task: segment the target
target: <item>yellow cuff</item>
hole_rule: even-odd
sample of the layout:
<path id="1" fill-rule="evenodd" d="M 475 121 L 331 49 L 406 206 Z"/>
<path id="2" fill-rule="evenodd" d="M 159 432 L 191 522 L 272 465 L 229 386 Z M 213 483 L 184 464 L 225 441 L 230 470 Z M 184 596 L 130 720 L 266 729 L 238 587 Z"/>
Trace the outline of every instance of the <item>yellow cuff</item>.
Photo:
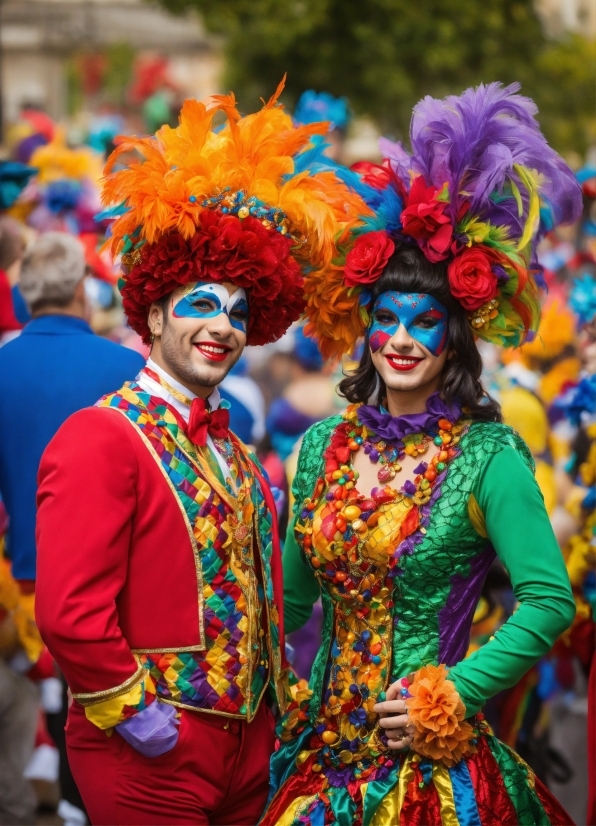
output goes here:
<path id="1" fill-rule="evenodd" d="M 148 673 L 143 680 L 127 692 L 107 700 L 85 707 L 85 714 L 88 720 L 102 730 L 111 729 L 123 720 L 122 711 L 127 706 L 134 707 L 140 704 L 145 694 L 156 695 L 155 684 Z"/>

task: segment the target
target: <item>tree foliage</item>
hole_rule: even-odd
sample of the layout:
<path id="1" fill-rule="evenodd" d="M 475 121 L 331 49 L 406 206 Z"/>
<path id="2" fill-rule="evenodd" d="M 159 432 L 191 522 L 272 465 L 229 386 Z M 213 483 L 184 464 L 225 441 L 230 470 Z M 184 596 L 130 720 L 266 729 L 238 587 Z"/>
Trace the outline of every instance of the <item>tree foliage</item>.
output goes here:
<path id="1" fill-rule="evenodd" d="M 289 75 L 283 101 L 292 106 L 303 89 L 310 88 L 348 96 L 355 112 L 372 116 L 385 133 L 404 138 L 407 132 L 412 107 L 424 94 L 442 96 L 482 82 L 520 80 L 523 89 L 544 108 L 544 127 L 559 149 L 584 149 L 590 139 L 591 115 L 594 111 L 594 57 L 589 57 L 590 45 L 578 37 L 561 44 L 547 42 L 531 0 L 161 0 L 162 5 L 174 12 L 192 8 L 199 11 L 208 29 L 225 36 L 226 62 L 225 86 L 235 90 L 242 105 L 252 108 L 259 97 L 267 98 L 285 72 Z M 563 116 L 567 122 L 564 127 L 556 121 Z"/>

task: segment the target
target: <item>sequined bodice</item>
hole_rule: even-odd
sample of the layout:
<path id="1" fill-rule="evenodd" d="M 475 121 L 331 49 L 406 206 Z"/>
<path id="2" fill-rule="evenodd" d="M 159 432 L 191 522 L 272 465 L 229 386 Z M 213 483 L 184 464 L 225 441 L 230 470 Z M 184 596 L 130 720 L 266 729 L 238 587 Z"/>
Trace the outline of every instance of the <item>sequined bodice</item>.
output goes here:
<path id="1" fill-rule="evenodd" d="M 433 482 L 447 462 L 455 457 L 462 427 L 445 422 L 450 432 L 438 437 L 432 459 L 416 467 L 416 484 L 407 481 L 400 490 L 387 486 L 374 488 L 368 497 L 359 493 L 357 487 L 358 475 L 351 463 L 367 432 L 358 421 L 355 407 L 350 409 L 326 453 L 325 476 L 317 486 L 313 498 L 305 503 L 297 528 L 302 534 L 302 542 L 308 560 L 333 604 L 333 634 L 330 663 L 325 678 L 323 698 L 315 722 L 315 730 L 320 737 L 326 769 L 338 769 L 354 763 L 359 766 L 382 758 L 387 749 L 374 707 L 383 697 L 391 675 L 394 616 L 395 577 L 400 573 L 401 546 L 419 527 L 421 505 L 429 501 Z M 410 444 L 414 454 L 426 453 L 429 439 L 422 434 Z M 378 474 L 380 480 L 387 477 L 385 466 Z"/>
<path id="2" fill-rule="evenodd" d="M 464 424 L 460 440 L 444 465 L 442 456 L 436 464 L 436 482 L 407 496 L 372 503 L 360 497 L 339 506 L 334 504 L 341 475 L 344 487 L 354 491 L 349 452 L 339 454 L 339 468 L 330 474 L 329 455 L 342 449 L 341 432 L 346 433 L 345 420 L 338 417 L 315 426 L 305 437 L 294 487 L 296 506 L 295 537 L 305 560 L 312 567 L 321 587 L 324 615 L 322 645 L 313 667 L 308 690 L 299 691 L 295 704 L 283 720 L 280 737 L 285 742 L 300 738 L 299 764 L 311 759 L 313 771 L 321 771 L 333 786 L 343 786 L 355 779 L 381 779 L 390 769 L 394 756 L 383 744 L 372 708 L 390 684 L 427 664 L 453 665 L 465 657 L 473 615 L 484 577 L 495 555 L 489 541 L 470 519 L 470 499 L 489 458 L 509 443 L 516 448 L 531 468 L 531 458 L 524 444 L 511 429 L 497 423 Z M 333 517 L 333 509 L 352 518 L 345 527 Z M 356 505 L 362 513 L 349 513 L 346 505 Z"/>
<path id="3" fill-rule="evenodd" d="M 476 585 L 464 597 L 453 584 L 461 573 L 461 582 L 468 580 L 471 558 L 479 560 L 479 585 L 494 553 L 469 522 L 467 506 L 474 475 L 475 456 L 462 454 L 459 433 L 467 444 L 467 426 L 458 425 L 447 457 L 444 446 L 436 446 L 424 457 L 436 471 L 436 480 L 427 485 L 421 476 L 411 496 L 386 487 L 377 489 L 369 499 L 357 493 L 357 479 L 348 455 L 342 453 L 342 438 L 352 439 L 354 416 L 333 430 L 320 476 L 310 496 L 306 495 L 296 521 L 296 538 L 320 583 L 329 631 L 329 647 L 322 650 L 313 671 L 313 696 L 300 706 L 299 714 L 308 714 L 320 742 L 311 746 L 320 756 L 321 770 L 350 778 L 389 766 L 393 754 L 387 749 L 373 708 L 393 681 L 426 663 L 458 661 L 462 656 L 460 637 L 465 642 L 478 594 Z M 448 641 L 453 650 L 438 656 L 443 640 L 443 627 L 449 626 L 449 598 L 452 593 L 460 599 L 457 612 L 459 627 Z M 286 723 L 287 736 L 295 736 L 301 725 L 291 712 Z M 336 471 L 328 457 L 339 454 L 340 462 Z"/>
<path id="4" fill-rule="evenodd" d="M 337 513 L 335 501 L 324 498 L 313 513 L 311 562 L 333 602 L 335 609 L 334 638 L 332 646 L 332 663 L 329 668 L 324 699 L 315 726 L 336 762 L 346 764 L 370 755 L 371 747 L 375 755 L 385 748 L 374 734 L 378 717 L 372 710 L 387 682 L 390 668 L 393 615 L 393 580 L 397 571 L 394 552 L 400 537 L 402 525 L 412 506 L 410 500 L 402 496 L 395 501 L 378 503 L 362 496 L 349 507 L 354 511 L 350 514 L 367 526 L 362 539 L 354 532 L 355 544 L 344 554 L 334 555 L 334 538 Z"/>

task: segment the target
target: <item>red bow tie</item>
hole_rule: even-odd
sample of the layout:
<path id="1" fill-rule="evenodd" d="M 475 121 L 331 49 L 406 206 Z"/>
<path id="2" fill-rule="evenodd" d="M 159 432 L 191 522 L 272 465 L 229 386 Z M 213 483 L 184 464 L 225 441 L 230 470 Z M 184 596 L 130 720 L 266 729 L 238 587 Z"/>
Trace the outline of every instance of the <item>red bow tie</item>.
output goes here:
<path id="1" fill-rule="evenodd" d="M 187 434 L 190 440 L 196 445 L 203 448 L 207 443 L 207 435 L 209 434 L 213 438 L 227 438 L 229 429 L 229 411 L 223 407 L 213 411 L 208 410 L 204 398 L 195 398 L 192 402 L 187 430 Z"/>

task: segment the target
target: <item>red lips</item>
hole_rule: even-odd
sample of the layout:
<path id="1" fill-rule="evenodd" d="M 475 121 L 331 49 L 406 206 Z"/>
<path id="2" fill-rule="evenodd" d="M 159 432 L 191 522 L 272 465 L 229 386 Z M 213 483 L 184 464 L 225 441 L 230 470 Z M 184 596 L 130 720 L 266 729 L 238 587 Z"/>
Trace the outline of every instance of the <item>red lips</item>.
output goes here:
<path id="1" fill-rule="evenodd" d="M 405 372 L 413 370 L 424 359 L 415 357 L 393 354 L 384 356 L 386 359 L 390 367 L 396 371 Z"/>
<path id="2" fill-rule="evenodd" d="M 225 360 L 228 354 L 232 348 L 222 344 L 214 342 L 207 341 L 205 342 L 198 342 L 194 343 L 194 346 L 206 359 L 217 362 L 221 362 Z"/>

